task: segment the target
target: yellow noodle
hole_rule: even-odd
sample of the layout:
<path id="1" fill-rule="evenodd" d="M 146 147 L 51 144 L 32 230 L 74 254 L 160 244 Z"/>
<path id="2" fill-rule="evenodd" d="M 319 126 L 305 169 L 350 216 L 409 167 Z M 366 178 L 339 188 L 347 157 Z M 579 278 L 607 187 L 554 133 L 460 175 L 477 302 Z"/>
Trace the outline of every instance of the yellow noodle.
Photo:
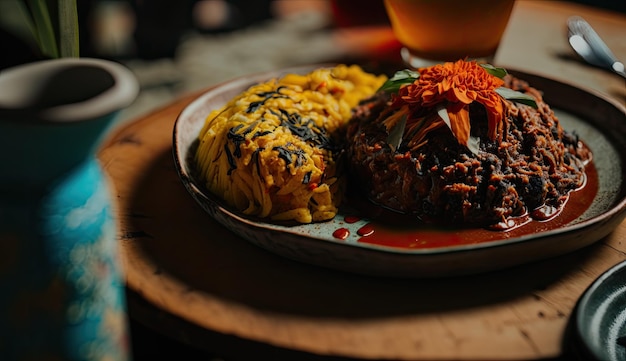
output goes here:
<path id="1" fill-rule="evenodd" d="M 198 173 L 206 188 L 243 213 L 259 217 L 308 223 L 332 219 L 335 215 L 341 198 L 341 175 L 337 173 L 336 161 L 338 148 L 331 145 L 339 143 L 335 134 L 345 126 L 358 102 L 372 95 L 385 81 L 386 77 L 367 73 L 357 66 L 339 65 L 335 67 L 318 69 L 304 75 L 291 74 L 249 87 L 222 107 L 210 112 L 198 136 L 199 142 L 195 157 Z"/>

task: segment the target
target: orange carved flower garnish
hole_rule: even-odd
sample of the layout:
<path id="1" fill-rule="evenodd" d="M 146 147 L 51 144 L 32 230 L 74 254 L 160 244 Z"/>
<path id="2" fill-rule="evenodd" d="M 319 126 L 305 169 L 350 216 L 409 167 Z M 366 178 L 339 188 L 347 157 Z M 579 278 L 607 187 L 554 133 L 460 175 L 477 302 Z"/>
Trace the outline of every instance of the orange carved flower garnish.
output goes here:
<path id="1" fill-rule="evenodd" d="M 474 61 L 460 60 L 454 63 L 450 62 L 429 67 L 418 69 L 419 77 L 412 83 L 402 86 L 392 100 L 392 109 L 400 109 L 389 119 L 385 121 L 387 129 L 391 129 L 399 120 L 406 115 L 405 122 L 404 139 L 408 141 L 409 147 L 413 149 L 427 143 L 426 133 L 444 126 L 449 127 L 459 143 L 469 147 L 470 131 L 470 120 L 469 103 L 478 102 L 485 107 L 488 120 L 488 135 L 491 140 L 495 140 L 503 119 L 503 108 L 502 97 L 495 90 L 503 85 L 504 81 L 498 77 L 491 74 Z"/>

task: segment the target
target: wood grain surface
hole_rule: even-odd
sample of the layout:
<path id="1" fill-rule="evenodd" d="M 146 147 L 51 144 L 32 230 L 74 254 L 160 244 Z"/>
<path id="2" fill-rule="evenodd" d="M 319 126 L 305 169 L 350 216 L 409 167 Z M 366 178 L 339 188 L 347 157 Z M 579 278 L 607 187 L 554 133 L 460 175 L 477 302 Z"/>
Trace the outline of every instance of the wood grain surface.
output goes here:
<path id="1" fill-rule="evenodd" d="M 562 356 L 567 348 L 567 329 L 575 304 L 586 288 L 603 272 L 626 258 L 626 221 L 611 234 L 590 247 L 556 258 L 495 272 L 472 276 L 430 280 L 406 280 L 360 276 L 316 267 L 284 259 L 250 244 L 213 221 L 191 198 L 178 178 L 172 157 L 172 131 L 177 116 L 199 93 L 193 93 L 123 126 L 114 132 L 99 152 L 99 157 L 112 182 L 116 195 L 122 257 L 126 273 L 131 315 L 163 333 L 199 347 L 208 349 L 229 348 L 232 354 L 244 357 L 265 352 L 280 360 L 278 350 L 303 352 L 301 359 L 307 354 L 362 359 L 441 360 L 447 359 L 500 360 L 544 359 Z M 567 51 L 563 38 L 563 19 L 574 12 L 590 21 L 604 20 L 598 27 L 607 37 L 616 54 L 626 60 L 626 45 L 614 39 L 626 29 L 626 17 L 559 2 L 518 1 L 498 57 L 503 63 L 533 72 L 538 68 L 558 79 L 568 79 L 624 102 L 626 93 L 623 81 L 606 72 L 581 65 L 564 55 Z M 526 45 L 527 31 L 538 32 L 543 23 L 545 35 Z M 551 13 L 549 25 L 541 19 Z"/>

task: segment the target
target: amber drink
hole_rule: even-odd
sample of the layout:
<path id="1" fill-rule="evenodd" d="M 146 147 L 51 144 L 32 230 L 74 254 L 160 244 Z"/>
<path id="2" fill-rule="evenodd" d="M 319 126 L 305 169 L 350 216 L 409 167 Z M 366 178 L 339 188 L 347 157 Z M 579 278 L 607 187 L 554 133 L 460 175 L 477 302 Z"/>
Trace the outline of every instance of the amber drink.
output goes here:
<path id="1" fill-rule="evenodd" d="M 416 67 L 426 66 L 445 61 L 453 61 L 464 58 L 492 62 L 500 41 L 508 23 L 515 0 L 385 0 L 385 7 L 395 35 L 404 47 L 402 51 L 402 57 L 407 64 Z"/>

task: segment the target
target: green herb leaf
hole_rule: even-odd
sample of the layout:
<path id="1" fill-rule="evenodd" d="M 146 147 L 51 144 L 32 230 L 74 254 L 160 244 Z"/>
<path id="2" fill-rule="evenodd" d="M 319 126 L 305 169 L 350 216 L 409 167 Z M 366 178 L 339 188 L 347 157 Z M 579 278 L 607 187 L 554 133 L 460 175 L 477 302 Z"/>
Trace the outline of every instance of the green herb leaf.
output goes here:
<path id="1" fill-rule="evenodd" d="M 516 102 L 523 104 L 528 105 L 536 109 L 537 105 L 535 98 L 529 95 L 504 87 L 498 87 L 495 91 L 504 98 L 511 101 Z"/>
<path id="2" fill-rule="evenodd" d="M 392 128 L 389 132 L 387 139 L 387 142 L 391 148 L 394 153 L 400 146 L 402 142 L 407 120 L 407 115 L 405 114 Z"/>
<path id="3" fill-rule="evenodd" d="M 451 131 L 452 129 L 451 120 L 450 120 L 447 109 L 443 104 L 439 104 L 436 110 L 438 115 L 444 122 L 448 127 Z"/>
<path id="4" fill-rule="evenodd" d="M 400 89 L 402 85 L 412 83 L 419 78 L 419 73 L 409 69 L 405 69 L 396 72 L 393 77 L 387 80 L 378 90 L 379 92 L 381 91 L 391 93 L 396 93 Z"/>
<path id="5" fill-rule="evenodd" d="M 452 132 L 452 128 L 451 121 L 447 109 L 444 105 L 439 105 L 436 109 L 437 115 L 441 118 Z M 467 147 L 473 154 L 478 154 L 479 148 L 480 139 L 477 137 L 470 136 L 468 140 Z"/>
<path id="6" fill-rule="evenodd" d="M 478 137 L 472 136 L 470 135 L 469 137 L 467 146 L 470 151 L 475 155 L 479 153 L 480 138 Z"/>
<path id="7" fill-rule="evenodd" d="M 502 79 L 503 77 L 507 75 L 507 73 L 506 69 L 502 68 L 496 67 L 490 64 L 480 64 L 480 66 L 484 68 L 488 73 L 492 75 Z"/>

